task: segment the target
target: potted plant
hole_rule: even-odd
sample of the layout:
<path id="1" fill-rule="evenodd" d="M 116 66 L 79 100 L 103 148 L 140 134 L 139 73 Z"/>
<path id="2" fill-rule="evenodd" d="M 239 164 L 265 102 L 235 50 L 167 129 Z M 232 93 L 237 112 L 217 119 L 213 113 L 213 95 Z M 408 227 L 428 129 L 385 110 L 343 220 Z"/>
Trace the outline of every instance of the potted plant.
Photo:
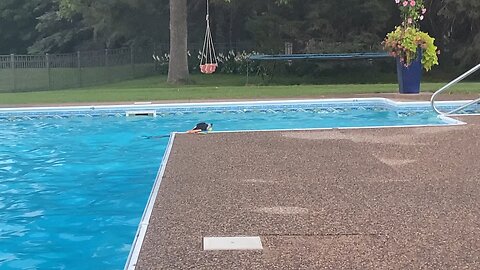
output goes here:
<path id="1" fill-rule="evenodd" d="M 434 44 L 434 38 L 430 37 L 428 33 L 420 31 L 419 26 L 419 21 L 423 20 L 427 11 L 422 0 L 394 0 L 400 9 L 402 20 L 401 25 L 396 27 L 394 31 L 388 33 L 386 37 L 382 43 L 385 50 L 389 52 L 392 56 L 396 58 L 397 66 L 397 76 L 399 84 L 399 89 L 400 93 L 419 93 L 422 67 L 427 71 L 431 69 L 433 65 L 438 65 L 437 48 Z"/>

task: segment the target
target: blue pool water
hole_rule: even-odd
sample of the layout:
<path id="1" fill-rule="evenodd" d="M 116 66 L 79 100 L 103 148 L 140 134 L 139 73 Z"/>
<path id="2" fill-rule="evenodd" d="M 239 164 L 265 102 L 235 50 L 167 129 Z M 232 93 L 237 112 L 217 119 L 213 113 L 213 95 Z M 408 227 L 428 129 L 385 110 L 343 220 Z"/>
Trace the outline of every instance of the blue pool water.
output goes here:
<path id="1" fill-rule="evenodd" d="M 11 113 L 0 117 L 0 269 L 123 269 L 125 262 L 169 138 L 149 139 L 145 136 L 166 135 L 173 131 L 185 131 L 201 121 L 214 122 L 214 131 L 289 129 L 337 127 L 446 124 L 432 112 L 427 110 L 417 112 L 392 110 L 382 107 L 369 107 L 351 108 L 310 106 L 306 108 L 283 107 L 265 108 L 202 110 L 158 110 L 158 117 L 125 118 L 123 112 L 94 113 L 89 112 L 72 115 L 64 113 L 35 114 Z"/>

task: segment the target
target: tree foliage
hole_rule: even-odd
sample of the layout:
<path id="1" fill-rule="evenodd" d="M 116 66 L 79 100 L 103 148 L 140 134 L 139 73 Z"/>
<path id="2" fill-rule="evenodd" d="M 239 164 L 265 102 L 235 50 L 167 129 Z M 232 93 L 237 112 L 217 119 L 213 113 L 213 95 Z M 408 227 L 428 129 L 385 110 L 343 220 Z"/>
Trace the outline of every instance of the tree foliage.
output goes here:
<path id="1" fill-rule="evenodd" d="M 34 27 L 37 23 L 37 17 L 42 16 L 48 10 L 51 5 L 50 1 L 34 0 L 2 0 L 0 3 L 0 53 L 21 53 L 26 51 L 28 47 L 32 44 L 39 38 L 39 34 Z"/>
<path id="2" fill-rule="evenodd" d="M 115 47 L 127 44 L 142 43 L 168 37 L 164 31 L 158 31 L 159 27 L 167 24 L 168 10 L 168 1 L 162 0 L 61 0 L 57 0 L 59 4 L 58 11 L 59 16 L 72 22 L 78 21 L 80 25 L 87 28 L 91 33 L 90 40 L 86 41 L 92 46 Z"/>
<path id="3" fill-rule="evenodd" d="M 210 0 L 211 24 L 215 42 L 231 44 L 244 41 L 255 43 L 257 52 L 281 52 L 285 41 L 294 43 L 294 52 L 339 52 L 377 50 L 383 37 L 398 24 L 399 15 L 393 0 L 372 0 L 364 1 L 354 0 L 332 1 L 304 0 Z M 150 43 L 168 43 L 170 35 L 169 22 L 169 0 L 1 0 L 0 5 L 0 54 L 60 52 L 88 49 L 108 48 Z M 428 12 L 427 20 L 422 22 L 422 28 L 435 37 L 442 52 L 441 58 L 449 58 L 455 64 L 467 66 L 480 62 L 480 0 L 425 0 Z M 188 3 L 188 42 L 202 42 L 205 29 L 205 1 L 190 1 Z"/>
<path id="4" fill-rule="evenodd" d="M 443 0 L 438 12 L 439 16 L 444 28 L 445 49 L 451 52 L 455 60 L 462 65 L 474 65 L 480 63 L 480 1 L 476 0 Z"/>

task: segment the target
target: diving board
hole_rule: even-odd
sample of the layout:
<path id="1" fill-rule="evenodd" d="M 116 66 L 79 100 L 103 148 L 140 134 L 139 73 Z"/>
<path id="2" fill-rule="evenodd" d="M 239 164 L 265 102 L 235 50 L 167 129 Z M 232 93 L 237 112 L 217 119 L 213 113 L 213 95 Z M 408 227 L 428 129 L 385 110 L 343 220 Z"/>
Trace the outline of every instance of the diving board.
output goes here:
<path id="1" fill-rule="evenodd" d="M 251 60 L 256 61 L 256 60 L 260 61 L 289 60 L 307 60 L 311 59 L 318 60 L 346 60 L 365 59 L 384 58 L 388 58 L 393 57 L 385 52 L 366 52 L 364 53 L 350 53 L 328 54 L 289 54 L 267 55 L 261 54 L 257 55 L 253 55 L 248 58 Z"/>

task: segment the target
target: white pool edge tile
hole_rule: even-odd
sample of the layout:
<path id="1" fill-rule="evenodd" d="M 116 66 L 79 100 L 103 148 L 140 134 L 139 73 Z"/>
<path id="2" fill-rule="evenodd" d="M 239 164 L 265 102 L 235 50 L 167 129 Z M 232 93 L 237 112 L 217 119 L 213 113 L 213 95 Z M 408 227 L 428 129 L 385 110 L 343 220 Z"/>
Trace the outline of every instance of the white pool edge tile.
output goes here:
<path id="1" fill-rule="evenodd" d="M 136 266 L 147 230 L 152 213 L 156 198 L 159 191 L 160 187 L 166 167 L 171 151 L 175 137 L 175 133 L 171 133 L 168 144 L 155 180 L 151 193 L 148 199 L 146 207 L 143 214 L 133 242 L 126 263 L 124 267 L 125 270 L 134 270 Z"/>

